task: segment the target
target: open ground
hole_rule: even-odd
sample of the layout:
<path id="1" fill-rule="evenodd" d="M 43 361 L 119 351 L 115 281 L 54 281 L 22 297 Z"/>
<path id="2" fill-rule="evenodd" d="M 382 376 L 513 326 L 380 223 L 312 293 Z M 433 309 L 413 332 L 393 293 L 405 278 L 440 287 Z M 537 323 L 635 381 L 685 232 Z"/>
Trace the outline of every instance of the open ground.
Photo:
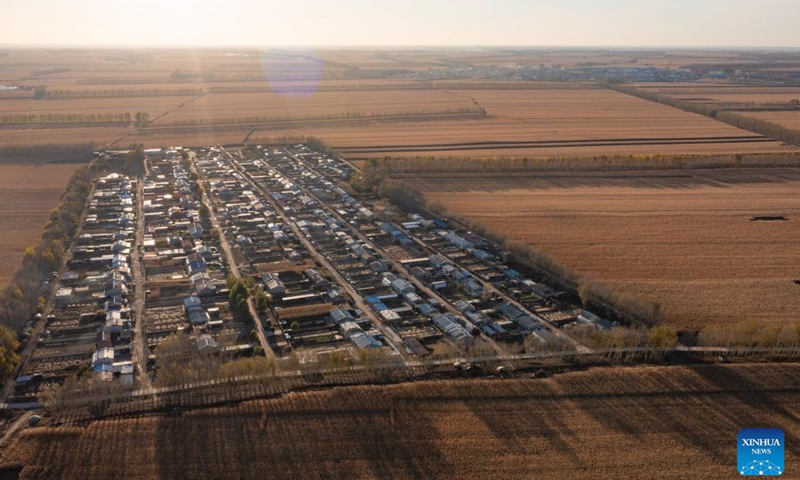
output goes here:
<path id="1" fill-rule="evenodd" d="M 605 281 L 614 286 L 661 303 L 669 320 L 676 326 L 690 327 L 750 321 L 779 322 L 796 320 L 800 304 L 800 287 L 792 281 L 800 279 L 800 245 L 796 240 L 800 234 L 800 172 L 790 169 L 734 169 L 701 171 L 538 174 L 528 178 L 450 178 L 430 177 L 406 179 L 422 190 L 429 200 L 440 202 L 453 213 L 482 222 L 495 231 L 544 251 L 576 270 Z M 757 216 L 780 216 L 787 220 L 752 221 Z"/>
<path id="2" fill-rule="evenodd" d="M 795 465 L 800 458 L 798 422 L 800 368 L 796 364 L 769 364 L 599 369 L 563 374 L 548 379 L 436 381 L 397 385 L 346 387 L 323 391 L 288 394 L 280 398 L 184 412 L 180 417 L 164 415 L 94 421 L 84 426 L 40 427 L 21 430 L 7 446 L 0 457 L 4 472 L 18 474 L 20 479 L 51 478 L 214 478 L 262 478 L 265 472 L 276 478 L 534 478 L 546 479 L 617 478 L 622 470 L 628 478 L 724 478 L 736 476 L 736 434 L 743 425 L 766 425 L 784 430 L 786 438 L 786 465 Z"/>
<path id="3" fill-rule="evenodd" d="M 33 245 L 40 236 L 49 217 L 50 211 L 57 205 L 71 175 L 79 165 L 73 164 L 28 165 L 18 164 L 1 164 L 0 169 L 0 224 L 3 228 L 0 238 L 0 286 L 4 285 L 21 265 L 22 256 L 27 246 Z"/>
<path id="4" fill-rule="evenodd" d="M 37 101 L 32 90 L 0 92 L 0 115 L 43 114 L 149 114 L 148 126 L 105 123 L 93 126 L 71 123 L 2 126 L 0 136 L 3 144 L 84 143 L 125 147 L 139 141 L 150 147 L 242 142 L 288 135 L 315 135 L 353 160 L 396 154 L 444 156 L 574 156 L 598 154 L 741 153 L 787 151 L 789 147 L 713 120 L 585 84 L 566 82 L 497 81 L 493 78 L 450 80 L 447 76 L 434 80 L 415 75 L 461 67 L 473 68 L 595 66 L 679 67 L 700 64 L 721 65 L 746 62 L 752 55 L 745 52 L 659 51 L 623 52 L 558 50 L 436 51 L 330 51 L 185 50 L 151 49 L 143 50 L 10 50 L 0 58 L 0 85 L 46 86 L 47 96 Z M 473 142 L 496 142 L 476 149 Z M 550 142 L 535 146 L 529 142 Z"/>
<path id="5" fill-rule="evenodd" d="M 636 88 L 647 92 L 658 93 L 683 101 L 698 104 L 712 105 L 719 108 L 736 112 L 741 115 L 768 121 L 790 129 L 800 129 L 800 87 L 774 87 L 734 85 L 699 83 L 692 83 L 684 85 L 674 86 L 667 84 L 654 85 L 644 84 L 636 85 Z"/>

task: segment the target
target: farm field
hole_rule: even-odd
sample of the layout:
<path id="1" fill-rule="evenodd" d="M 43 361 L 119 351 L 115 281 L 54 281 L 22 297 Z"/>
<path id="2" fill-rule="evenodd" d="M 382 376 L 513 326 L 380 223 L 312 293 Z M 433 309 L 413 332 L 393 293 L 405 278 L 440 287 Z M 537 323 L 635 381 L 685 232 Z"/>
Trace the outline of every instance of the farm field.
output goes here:
<path id="1" fill-rule="evenodd" d="M 468 119 L 437 122 L 434 126 L 423 122 L 367 125 L 357 129 L 328 127 L 293 129 L 292 134 L 312 134 L 322 139 L 349 159 L 359 160 L 379 156 L 431 155 L 436 156 L 564 156 L 589 154 L 726 153 L 782 152 L 795 150 L 779 142 L 761 138 L 755 140 L 753 134 L 707 118 L 611 91 L 589 88 L 573 88 L 525 90 L 449 90 L 454 93 L 471 98 L 487 111 L 487 119 Z M 521 147 L 515 142 L 537 142 L 550 144 Z M 494 141 L 494 145 L 477 148 L 469 144 Z M 263 133 L 256 130 L 254 138 Z"/>
<path id="2" fill-rule="evenodd" d="M 629 478 L 686 478 L 687 471 L 700 478 L 725 478 L 736 475 L 736 434 L 743 425 L 768 425 L 786 432 L 786 465 L 794 465 L 800 458 L 796 415 L 800 405 L 798 364 L 769 364 L 599 369 L 562 374 L 546 379 L 437 381 L 389 386 L 360 386 L 286 395 L 278 399 L 247 402 L 236 406 L 186 411 L 180 416 L 153 416 L 95 421 L 85 426 L 28 428 L 22 431 L 4 448 L 0 461 L 4 471 L 19 473 L 19 479 L 58 478 L 194 478 L 263 478 L 267 471 L 272 478 L 476 478 L 602 479 Z"/>
<path id="3" fill-rule="evenodd" d="M 420 144 L 431 143 L 497 141 L 596 140 L 734 136 L 745 136 L 749 133 L 694 115 L 660 105 L 644 103 L 639 99 L 622 96 L 615 92 L 593 89 L 566 89 L 518 92 L 499 90 L 458 92 L 473 98 L 484 108 L 492 119 L 479 125 L 473 123 L 474 131 L 468 128 L 461 130 L 446 126 L 422 137 L 405 133 L 386 132 L 393 137 L 418 138 Z M 772 150 L 780 146 L 766 142 L 761 145 L 743 147 L 747 149 Z M 604 148 L 602 153 L 626 153 L 632 149 Z M 643 153 L 664 151 L 662 146 L 655 149 L 645 147 L 636 149 Z M 675 146 L 678 151 L 694 151 L 696 146 Z M 570 154 L 568 147 L 547 154 Z M 374 144 L 383 138 L 370 135 L 367 142 Z M 330 139 L 330 143 L 346 151 L 346 145 L 340 145 L 338 141 Z M 473 151 L 467 155 L 480 156 L 483 152 Z M 525 153 L 537 155 L 535 149 Z M 409 129 L 415 126 L 403 126 Z"/>
<path id="4" fill-rule="evenodd" d="M 747 112 L 747 116 L 758 118 L 781 125 L 787 128 L 800 130 L 800 110 L 796 111 L 790 112 Z"/>
<path id="5" fill-rule="evenodd" d="M 51 143 L 56 144 L 83 144 L 94 141 L 98 148 L 101 148 L 133 133 L 132 129 L 116 126 L 71 127 L 63 126 L 59 128 L 44 128 L 38 126 L 30 127 L 0 128 L 0 145 L 38 145 Z M 122 142 L 122 147 L 128 147 L 132 140 L 127 142 Z"/>
<path id="6" fill-rule="evenodd" d="M 3 127 L 0 131 L 1 144 L 72 143 L 96 142 L 99 148 L 110 145 L 124 148 L 137 141 L 149 147 L 240 142 L 266 137 L 275 138 L 287 135 L 314 135 L 346 153 L 348 159 L 360 160 L 374 156 L 418 154 L 437 156 L 568 156 L 592 154 L 777 152 L 788 150 L 781 143 L 763 139 L 738 140 L 753 134 L 697 115 L 579 83 L 450 79 L 420 80 L 409 73 L 468 66 L 485 69 L 494 65 L 597 66 L 710 64 L 747 61 L 754 56 L 746 52 L 663 51 L 619 52 L 564 49 L 524 50 L 344 50 L 296 51 L 232 49 L 204 50 L 154 49 L 64 50 L 8 50 L 0 59 L 0 85 L 46 86 L 48 98 L 35 100 L 31 90 L 0 93 L 0 115 L 37 114 L 101 114 L 148 113 L 151 123 L 145 128 L 70 124 Z M 502 142 L 533 142 L 581 142 L 563 145 L 506 145 Z M 488 149 L 462 145 L 474 142 L 499 142 Z M 289 120 L 259 126 L 254 117 Z M 595 141 L 635 139 L 636 141 L 597 145 Z M 362 118 L 373 114 L 392 115 L 392 119 Z M 680 89 L 683 83 L 662 87 Z"/>
<path id="7" fill-rule="evenodd" d="M 79 165 L 71 164 L 27 165 L 19 164 L 0 164 L 0 223 L 3 227 L 3 232 L 0 236 L 0 287 L 4 286 L 20 266 L 25 248 L 35 243 L 42 233 L 48 220 L 50 211 L 56 207 L 71 175 Z"/>
<path id="8" fill-rule="evenodd" d="M 780 104 L 785 105 L 794 100 L 800 100 L 800 87 L 755 87 L 739 85 L 698 83 L 677 86 L 673 85 L 663 85 L 638 84 L 636 88 L 647 92 L 663 94 L 677 99 L 695 103 L 720 105 L 724 107 L 728 106 L 735 111 L 739 106 L 750 107 L 758 107 L 766 110 L 778 108 Z M 749 116 L 757 112 L 749 112 Z"/>
<path id="9" fill-rule="evenodd" d="M 191 100 L 191 96 L 156 96 L 152 97 L 95 98 L 47 100 L 19 99 L 7 99 L 0 101 L 0 117 L 12 115 L 69 114 L 107 114 L 130 113 L 132 117 L 137 112 L 144 112 L 149 114 L 152 119 Z"/>
<path id="10" fill-rule="evenodd" d="M 682 84 L 668 83 L 644 83 L 634 85 L 637 89 L 674 96 L 695 95 L 709 96 L 712 99 L 719 96 L 732 95 L 744 97 L 751 96 L 756 99 L 763 95 L 773 96 L 783 99 L 787 101 L 800 95 L 800 87 L 766 87 L 716 83 L 699 82 Z"/>
<path id="11" fill-rule="evenodd" d="M 158 121 L 155 125 L 186 122 L 203 124 L 218 119 L 234 119 L 246 117 L 292 118 L 296 119 L 315 118 L 326 116 L 360 116 L 430 112 L 441 113 L 446 111 L 475 110 L 476 106 L 467 98 L 443 91 L 431 90 L 407 90 L 387 91 L 353 90 L 354 91 L 331 92 L 323 91 L 306 94 L 283 94 L 276 92 L 233 94 L 208 94 L 186 106 L 168 114 Z"/>
<path id="12" fill-rule="evenodd" d="M 677 99 L 694 103 L 716 105 L 724 109 L 734 111 L 743 116 L 761 119 L 792 129 L 800 129 L 800 108 L 790 106 L 790 103 L 800 101 L 800 87 L 754 87 L 737 85 L 705 84 L 698 83 L 679 86 L 661 85 L 657 86 L 641 84 L 635 87 L 644 91 L 666 95 Z"/>
<path id="13" fill-rule="evenodd" d="M 439 201 L 454 214 L 485 223 L 491 229 L 541 250 L 576 270 L 606 282 L 619 289 L 659 302 L 672 325 L 699 328 L 707 325 L 749 321 L 776 322 L 795 321 L 800 304 L 799 286 L 792 281 L 800 279 L 800 245 L 796 240 L 800 234 L 800 171 L 789 169 L 734 169 L 726 170 L 644 173 L 597 173 L 537 174 L 535 178 L 442 178 L 432 177 L 404 179 L 419 187 L 429 200 Z M 785 216 L 787 221 L 750 221 L 753 216 Z"/>
<path id="14" fill-rule="evenodd" d="M 691 101 L 695 103 L 730 104 L 751 104 L 760 105 L 774 103 L 787 103 L 793 100 L 800 99 L 800 91 L 794 89 L 793 91 L 781 92 L 768 91 L 748 93 L 703 93 L 705 92 L 686 94 L 688 93 L 671 94 L 670 96 L 683 100 Z"/>

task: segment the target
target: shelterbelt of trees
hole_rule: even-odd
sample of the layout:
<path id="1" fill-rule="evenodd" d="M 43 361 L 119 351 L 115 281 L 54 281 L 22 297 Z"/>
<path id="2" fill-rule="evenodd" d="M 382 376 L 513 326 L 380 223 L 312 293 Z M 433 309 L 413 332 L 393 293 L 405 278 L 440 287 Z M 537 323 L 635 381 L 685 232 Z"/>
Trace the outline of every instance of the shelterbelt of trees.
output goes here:
<path id="1" fill-rule="evenodd" d="M 800 152 L 781 153 L 721 154 L 700 154 L 668 155 L 664 154 L 604 155 L 569 157 L 435 157 L 428 156 L 390 157 L 375 158 L 367 161 L 362 169 L 364 180 L 368 184 L 377 184 L 376 179 L 388 176 L 399 178 L 406 176 L 467 175 L 506 174 L 510 172 L 563 171 L 654 170 L 671 170 L 717 168 L 762 167 L 800 167 Z"/>
<path id="2" fill-rule="evenodd" d="M 75 99 L 86 98 L 113 98 L 136 97 L 186 96 L 192 96 L 201 95 L 205 93 L 202 88 L 156 89 L 112 89 L 72 90 L 48 90 L 44 98 L 48 100 Z"/>
<path id="3" fill-rule="evenodd" d="M 120 124 L 129 125 L 133 122 L 137 126 L 143 126 L 147 124 L 149 120 L 149 114 L 145 112 L 137 112 L 133 115 L 129 112 L 106 114 L 82 113 L 78 113 L 56 114 L 52 113 L 42 114 L 26 114 L 4 115 L 0 116 L 0 125 L 43 125 L 66 124 Z"/>

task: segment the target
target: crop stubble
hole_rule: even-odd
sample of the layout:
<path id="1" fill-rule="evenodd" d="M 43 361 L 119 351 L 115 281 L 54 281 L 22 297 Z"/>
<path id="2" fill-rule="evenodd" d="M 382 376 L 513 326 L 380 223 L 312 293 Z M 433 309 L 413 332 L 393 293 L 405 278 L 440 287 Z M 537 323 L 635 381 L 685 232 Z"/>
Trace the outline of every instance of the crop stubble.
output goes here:
<path id="1" fill-rule="evenodd" d="M 26 247 L 34 244 L 40 236 L 49 217 L 50 211 L 57 206 L 71 175 L 79 165 L 69 164 L 34 165 L 0 164 L 0 223 L 2 230 L 0 237 L 0 286 L 3 286 L 20 266 L 23 253 Z"/>
<path id="2" fill-rule="evenodd" d="M 800 279 L 800 243 L 796 242 L 800 231 L 800 174 L 793 170 L 753 170 L 747 169 L 670 174 L 665 177 L 636 174 L 588 174 L 540 175 L 536 178 L 430 178 L 408 179 L 420 188 L 430 200 L 439 201 L 456 214 L 486 223 L 491 229 L 546 252 L 571 267 L 620 288 L 662 303 L 665 313 L 674 325 L 693 327 L 742 321 L 775 322 L 795 321 L 800 310 L 800 290 L 793 280 Z M 786 216 L 786 221 L 751 221 L 751 217 L 763 215 Z"/>
<path id="3" fill-rule="evenodd" d="M 550 379 L 437 381 L 390 386 L 361 386 L 286 395 L 278 399 L 247 402 L 237 406 L 188 411 L 179 417 L 161 416 L 95 421 L 84 427 L 44 427 L 24 430 L 2 453 L 2 466 L 22 466 L 20 478 L 262 478 L 266 476 L 285 478 L 527 478 L 558 479 L 587 478 L 685 478 L 688 472 L 700 478 L 719 478 L 736 475 L 736 432 L 745 425 L 767 425 L 785 430 L 787 442 L 786 464 L 793 465 L 798 457 L 795 411 L 799 408 L 797 391 L 800 369 L 794 364 L 619 368 L 562 374 Z"/>

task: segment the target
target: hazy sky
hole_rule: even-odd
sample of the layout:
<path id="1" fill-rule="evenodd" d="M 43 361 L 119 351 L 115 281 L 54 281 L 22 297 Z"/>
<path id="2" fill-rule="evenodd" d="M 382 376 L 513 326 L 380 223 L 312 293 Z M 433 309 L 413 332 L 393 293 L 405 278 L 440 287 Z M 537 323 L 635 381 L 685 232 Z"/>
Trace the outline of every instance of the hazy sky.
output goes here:
<path id="1" fill-rule="evenodd" d="M 225 45 L 283 46 L 466 45 L 587 46 L 800 46 L 800 0 L 284 0 L 216 0 L 0 0 L 0 44 L 129 45 Z"/>

